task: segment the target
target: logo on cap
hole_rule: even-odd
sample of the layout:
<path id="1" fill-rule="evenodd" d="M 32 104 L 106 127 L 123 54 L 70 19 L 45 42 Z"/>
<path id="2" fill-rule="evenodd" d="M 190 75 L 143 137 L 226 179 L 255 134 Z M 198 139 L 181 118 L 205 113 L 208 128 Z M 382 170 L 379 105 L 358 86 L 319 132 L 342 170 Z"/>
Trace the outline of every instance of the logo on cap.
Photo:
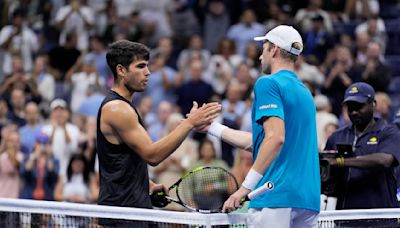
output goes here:
<path id="1" fill-rule="evenodd" d="M 354 94 L 354 93 L 358 93 L 358 88 L 356 87 L 352 87 L 350 91 L 349 92 L 349 93 Z"/>
<path id="2" fill-rule="evenodd" d="M 362 82 L 356 82 L 348 87 L 346 90 L 343 103 L 350 101 L 352 101 L 360 103 L 366 103 L 373 100 L 375 95 L 375 91 L 374 90 L 369 84 Z"/>
<path id="3" fill-rule="evenodd" d="M 371 145 L 372 144 L 377 144 L 378 142 L 378 141 L 377 137 L 372 137 L 368 140 L 367 144 Z"/>

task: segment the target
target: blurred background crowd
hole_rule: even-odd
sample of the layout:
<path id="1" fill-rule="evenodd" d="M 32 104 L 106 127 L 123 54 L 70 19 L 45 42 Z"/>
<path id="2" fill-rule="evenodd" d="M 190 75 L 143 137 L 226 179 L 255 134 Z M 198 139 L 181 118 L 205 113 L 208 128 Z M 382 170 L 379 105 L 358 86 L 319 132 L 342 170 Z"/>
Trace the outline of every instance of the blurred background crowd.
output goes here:
<path id="1" fill-rule="evenodd" d="M 345 89 L 354 82 L 361 81 L 371 84 L 377 92 L 376 114 L 391 124 L 400 105 L 400 3 L 394 0 L 312 0 L 306 1 L 284 0 L 68 0 L 2 0 L 0 6 L 0 197 L 5 197 L 95 203 L 98 195 L 98 172 L 95 147 L 97 110 L 113 79 L 105 58 L 108 44 L 119 39 L 126 39 L 146 44 L 151 50 L 150 68 L 151 74 L 147 91 L 134 95 L 133 102 L 138 109 L 153 140 L 158 140 L 173 129 L 190 109 L 194 100 L 200 104 L 211 101 L 221 102 L 223 109 L 218 121 L 232 128 L 251 131 L 252 88 L 256 79 L 261 75 L 259 56 L 262 50 L 261 43 L 253 42 L 253 37 L 263 35 L 272 28 L 281 24 L 291 25 L 301 31 L 305 47 L 302 55 L 296 64 L 296 73 L 314 95 L 316 104 L 319 149 L 323 150 L 327 137 L 338 128 L 350 123 L 342 104 Z M 194 134 L 187 138 L 172 156 L 156 167 L 149 168 L 151 178 L 168 186 L 188 169 L 202 165 L 221 166 L 232 170 L 241 183 L 252 164 L 252 154 L 237 150 L 226 144 L 202 134 Z"/>

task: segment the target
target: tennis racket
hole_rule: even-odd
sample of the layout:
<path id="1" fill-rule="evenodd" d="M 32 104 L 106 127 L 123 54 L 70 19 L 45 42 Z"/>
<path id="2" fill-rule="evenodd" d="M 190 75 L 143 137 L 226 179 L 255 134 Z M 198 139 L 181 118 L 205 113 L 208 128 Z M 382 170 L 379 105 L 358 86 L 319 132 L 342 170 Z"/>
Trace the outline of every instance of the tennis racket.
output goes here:
<path id="1" fill-rule="evenodd" d="M 199 167 L 186 173 L 168 189 L 168 194 L 175 191 L 177 199 L 168 196 L 162 191 L 155 192 L 150 194 L 153 206 L 158 207 L 164 207 L 172 202 L 179 204 L 191 211 L 203 213 L 220 213 L 224 202 L 228 199 L 231 194 L 238 190 L 239 186 L 237 180 L 231 173 L 224 169 L 219 167 Z M 250 193 L 242 202 L 252 199 L 268 190 L 274 189 L 272 182 L 267 182 L 267 183 Z"/>

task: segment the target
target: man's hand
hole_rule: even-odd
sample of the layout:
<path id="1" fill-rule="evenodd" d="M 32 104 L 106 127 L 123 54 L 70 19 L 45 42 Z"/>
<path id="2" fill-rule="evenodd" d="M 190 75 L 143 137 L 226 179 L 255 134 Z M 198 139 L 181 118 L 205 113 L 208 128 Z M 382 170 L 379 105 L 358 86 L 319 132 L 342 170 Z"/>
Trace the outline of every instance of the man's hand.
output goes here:
<path id="1" fill-rule="evenodd" d="M 242 207 L 242 205 L 241 200 L 247 196 L 251 191 L 249 189 L 242 187 L 240 187 L 239 190 L 238 190 L 229 197 L 225 202 L 223 206 L 222 212 L 228 213 L 233 211 L 237 209 Z"/>
<path id="2" fill-rule="evenodd" d="M 195 131 L 204 133 L 207 132 L 212 122 L 213 121 L 206 123 L 202 125 L 197 126 L 196 125 L 194 129 Z M 190 113 L 186 114 L 186 117 L 188 117 L 192 114 L 196 112 L 199 108 L 198 107 L 198 103 L 195 101 L 193 101 L 193 105 L 190 111 Z M 219 110 L 217 115 L 214 119 L 219 115 L 220 110 Z M 203 107 L 207 104 L 203 104 L 202 108 Z"/>
<path id="3" fill-rule="evenodd" d="M 200 128 L 205 126 L 206 125 L 210 125 L 213 120 L 218 116 L 221 111 L 221 105 L 215 102 L 205 104 L 198 108 L 198 104 L 195 102 L 193 102 L 193 106 L 190 113 L 187 116 L 187 120 L 193 125 L 195 129 L 200 127 Z"/>
<path id="4" fill-rule="evenodd" d="M 149 183 L 150 192 L 152 192 L 163 191 L 167 196 L 168 190 L 163 184 L 157 184 L 151 181 Z"/>

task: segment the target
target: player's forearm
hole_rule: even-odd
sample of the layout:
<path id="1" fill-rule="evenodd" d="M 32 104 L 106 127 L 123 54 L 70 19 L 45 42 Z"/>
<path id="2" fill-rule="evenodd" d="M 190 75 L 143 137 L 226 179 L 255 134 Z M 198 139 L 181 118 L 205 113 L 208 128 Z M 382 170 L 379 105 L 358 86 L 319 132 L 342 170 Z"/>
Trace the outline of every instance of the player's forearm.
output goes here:
<path id="1" fill-rule="evenodd" d="M 168 157 L 171 153 L 175 151 L 187 136 L 192 129 L 193 129 L 193 125 L 189 122 L 186 120 L 184 120 L 169 134 L 153 144 L 151 147 L 151 151 L 150 155 L 147 160 L 150 165 L 155 166 L 157 165 Z"/>
<path id="2" fill-rule="evenodd" d="M 266 136 L 263 141 L 259 149 L 259 151 L 256 159 L 252 168 L 259 173 L 263 175 L 278 155 L 283 145 L 284 141 L 284 137 L 276 136 Z"/>
<path id="3" fill-rule="evenodd" d="M 222 140 L 227 143 L 234 146 L 244 150 L 251 151 L 252 147 L 252 134 L 249 132 L 242 131 L 229 128 L 227 128 L 223 130 L 221 137 Z"/>

